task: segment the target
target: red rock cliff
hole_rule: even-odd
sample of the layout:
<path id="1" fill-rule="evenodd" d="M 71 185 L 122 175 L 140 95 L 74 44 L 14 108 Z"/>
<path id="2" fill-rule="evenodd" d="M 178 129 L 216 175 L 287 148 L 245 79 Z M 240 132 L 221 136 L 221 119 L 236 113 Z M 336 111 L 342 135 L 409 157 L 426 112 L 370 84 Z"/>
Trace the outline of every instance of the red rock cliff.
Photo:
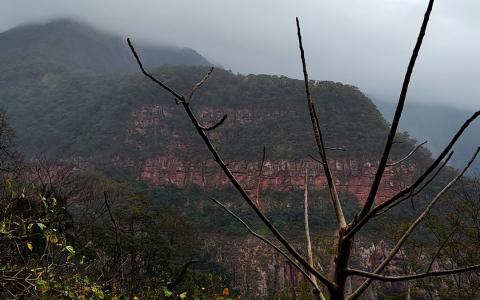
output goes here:
<path id="1" fill-rule="evenodd" d="M 143 107 L 133 114 L 133 122 L 130 132 L 130 137 L 154 135 L 161 135 L 167 144 L 168 153 L 163 153 L 151 158 L 146 161 L 140 177 L 155 186 L 171 184 L 181 187 L 192 184 L 205 188 L 224 188 L 230 184 L 218 166 L 211 160 L 206 160 L 194 163 L 187 160 L 183 160 L 172 154 L 179 151 L 195 151 L 179 133 L 164 125 L 174 116 L 174 108 L 158 106 Z M 253 192 L 256 188 L 259 179 L 261 190 L 270 189 L 280 191 L 285 191 L 298 188 L 303 188 L 305 177 L 305 167 L 309 173 L 309 187 L 314 188 L 321 188 L 326 187 L 326 180 L 321 164 L 311 159 L 302 159 L 297 161 L 285 160 L 266 160 L 262 172 L 258 177 L 259 162 L 243 161 L 229 161 L 229 167 L 238 180 L 248 191 Z M 350 159 L 338 159 L 329 161 L 337 187 L 341 190 L 347 191 L 355 195 L 361 202 L 365 201 L 378 165 L 378 161 L 361 161 L 356 158 Z M 256 112 L 251 107 L 221 110 L 208 107 L 204 107 L 198 111 L 198 116 L 207 125 L 212 124 L 227 112 L 230 116 L 230 126 L 241 125 L 269 118 L 279 118 L 282 111 L 266 112 Z M 377 196 L 377 202 L 384 201 L 404 188 L 415 174 L 415 164 L 403 164 L 392 168 L 387 168 Z M 143 144 L 135 144 L 139 149 L 143 148 Z M 127 142 L 135 143 L 133 138 Z"/>
<path id="2" fill-rule="evenodd" d="M 286 191 L 298 188 L 303 188 L 305 181 L 305 171 L 307 167 L 309 174 L 309 187 L 314 188 L 321 188 L 326 187 L 326 179 L 320 163 L 310 159 L 308 160 L 293 161 L 281 160 L 272 161 L 266 160 L 260 178 L 258 175 L 260 163 L 243 161 L 229 162 L 229 167 L 234 175 L 247 191 L 254 192 L 259 179 L 261 190 L 270 189 L 280 191 Z M 147 161 L 140 176 L 149 183 L 158 186 L 172 184 L 181 187 L 189 184 L 193 184 L 205 188 L 224 188 L 230 184 L 227 178 L 213 161 L 209 161 L 201 163 L 191 163 L 179 160 L 174 157 L 158 156 Z M 362 202 L 366 200 L 377 166 L 377 162 L 361 162 L 354 160 L 331 160 L 329 163 L 338 188 L 352 193 Z M 378 202 L 384 201 L 406 187 L 416 171 L 413 165 L 402 165 L 395 168 L 389 168 L 385 173 L 377 198 Z"/>

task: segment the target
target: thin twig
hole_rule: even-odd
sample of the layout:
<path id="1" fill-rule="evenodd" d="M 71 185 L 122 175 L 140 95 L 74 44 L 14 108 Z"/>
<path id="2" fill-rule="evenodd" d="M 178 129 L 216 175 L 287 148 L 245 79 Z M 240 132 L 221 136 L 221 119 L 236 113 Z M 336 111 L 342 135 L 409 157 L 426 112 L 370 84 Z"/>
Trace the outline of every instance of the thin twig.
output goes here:
<path id="1" fill-rule="evenodd" d="M 386 167 L 391 167 L 399 164 L 406 160 L 410 157 L 422 146 L 428 142 L 429 141 L 424 141 L 424 142 L 418 145 L 410 152 L 403 158 L 395 162 L 388 164 L 387 162 Z"/>
<path id="2" fill-rule="evenodd" d="M 452 236 L 454 235 L 458 227 L 458 224 L 452 231 L 445 239 L 438 249 L 434 256 L 433 257 L 427 269 L 426 273 L 429 273 L 436 259 L 440 254 L 440 253 L 443 249 Z"/>
<path id="3" fill-rule="evenodd" d="M 381 273 L 384 269 L 396 255 L 400 249 L 416 227 L 421 223 L 441 197 L 460 179 L 472 164 L 476 158 L 480 150 L 479 146 L 470 160 L 460 174 L 459 174 L 444 187 L 430 202 L 423 211 L 409 227 L 398 241 L 387 257 L 383 260 L 381 264 L 375 269 L 373 273 L 377 274 Z M 351 296 L 353 300 L 357 297 L 372 283 L 373 279 L 367 279 Z"/>
<path id="4" fill-rule="evenodd" d="M 307 261 L 301 256 L 278 230 L 259 209 L 255 204 L 255 202 L 251 199 L 227 166 L 224 162 L 197 120 L 189 106 L 189 103 L 186 103 L 184 96 L 180 95 L 158 80 L 144 70 L 140 61 L 140 59 L 136 53 L 134 48 L 129 39 L 126 39 L 144 75 L 168 91 L 177 98 L 181 100 L 180 102 L 197 132 L 212 155 L 215 161 L 219 166 L 235 188 L 260 219 L 296 260 L 308 271 L 314 274 L 320 282 L 321 282 L 329 289 L 333 287 L 333 283 L 327 278 L 309 265 Z"/>
<path id="5" fill-rule="evenodd" d="M 120 239 L 119 228 L 116 221 L 108 201 L 108 196 L 106 191 L 104 191 L 104 201 L 112 224 L 114 228 L 115 235 L 116 255 L 116 262 L 120 262 L 120 269 L 122 281 L 124 278 L 123 266 L 121 264 L 121 263 L 123 256 L 121 244 Z"/>
<path id="6" fill-rule="evenodd" d="M 424 16 L 423 22 L 418 36 L 416 44 L 413 50 L 403 83 L 397 106 L 387 139 L 384 150 L 367 199 L 359 215 L 359 219 L 361 219 L 369 213 L 374 203 L 385 169 L 396 133 L 403 110 L 411 78 L 415 64 L 417 58 L 424 38 L 431 12 L 433 8 L 434 0 L 430 0 Z"/>
<path id="7" fill-rule="evenodd" d="M 263 168 L 265 163 L 266 155 L 266 148 L 264 144 L 262 154 L 262 159 L 260 164 L 259 171 L 257 177 L 256 196 L 256 205 L 259 206 L 260 204 L 260 187 L 262 178 Z"/>
<path id="8" fill-rule="evenodd" d="M 202 80 L 195 84 L 191 90 L 190 94 L 188 96 L 186 101 L 189 103 L 191 102 L 193 96 L 197 89 L 201 87 L 206 81 L 210 76 L 214 70 L 214 69 L 213 65 L 210 69 L 202 79 Z"/>
<path id="9" fill-rule="evenodd" d="M 350 275 L 354 275 L 368 278 L 371 280 L 387 281 L 391 282 L 402 281 L 407 281 L 425 278 L 428 277 L 440 276 L 456 274 L 480 269 L 480 264 L 476 265 L 465 267 L 447 270 L 442 270 L 410 275 L 400 276 L 386 276 L 360 270 L 354 269 L 349 269 L 347 270 Z"/>
<path id="10" fill-rule="evenodd" d="M 308 194 L 308 170 L 309 169 L 305 168 L 305 173 L 304 196 L 304 214 L 305 232 L 306 242 L 307 258 L 309 263 L 313 268 L 314 264 L 312 246 L 309 224 L 309 217 Z M 313 274 L 309 274 L 313 283 L 315 287 L 319 290 L 318 285 L 315 278 Z M 322 300 L 325 300 L 324 294 L 320 293 L 319 296 Z"/>
<path id="11" fill-rule="evenodd" d="M 347 151 L 347 149 L 340 147 L 325 147 L 326 150 L 339 151 L 343 151 L 343 152 Z"/>
<path id="12" fill-rule="evenodd" d="M 336 214 L 338 224 L 340 228 L 345 228 L 347 225 L 337 190 L 328 164 L 324 143 L 320 126 L 314 104 L 311 96 L 305 56 L 303 46 L 300 26 L 298 17 L 296 18 L 297 32 L 300 53 L 302 64 L 306 96 L 312 125 L 319 154 L 324 163 L 322 164 L 327 181 L 331 198 Z"/>
<path id="13" fill-rule="evenodd" d="M 446 146 L 442 152 L 437 158 L 417 180 L 411 185 L 405 189 L 401 191 L 388 200 L 374 208 L 372 211 L 373 214 L 396 201 L 402 197 L 408 194 L 412 191 L 426 179 L 430 173 L 432 173 L 450 151 L 464 132 L 480 115 L 480 111 L 476 111 L 469 119 L 467 119 L 451 140 L 449 144 Z"/>
<path id="14" fill-rule="evenodd" d="M 163 83 L 147 72 L 144 68 L 142 63 L 129 38 L 127 38 L 127 42 L 130 48 L 130 49 L 134 56 L 140 69 L 143 74 L 154 82 L 159 85 L 173 95 L 177 99 L 181 102 L 185 102 L 185 97 L 179 94 L 172 89 L 168 86 Z"/>
<path id="15" fill-rule="evenodd" d="M 434 180 L 447 164 L 451 158 L 454 153 L 452 150 L 446 159 L 433 175 L 432 175 L 430 179 L 425 182 L 418 190 L 414 191 L 412 190 L 409 195 L 405 197 L 394 202 L 394 203 L 387 207 L 382 211 L 378 211 L 377 207 L 372 210 L 371 214 L 375 217 L 377 217 L 388 212 L 390 210 L 404 201 L 408 199 L 413 199 L 413 197 L 417 195 L 421 192 Z"/>
<path id="16" fill-rule="evenodd" d="M 354 225 L 348 229 L 347 237 L 351 237 L 359 230 L 378 212 L 391 205 L 403 197 L 409 194 L 427 178 L 436 168 L 442 161 L 447 155 L 467 128 L 480 116 L 480 110 L 472 114 L 472 116 L 465 121 L 460 128 L 452 138 L 447 146 L 443 150 L 437 158 L 417 179 L 413 184 L 398 193 L 389 199 L 382 203 L 377 206 L 363 218 L 357 218 L 358 220 Z"/>
<path id="17" fill-rule="evenodd" d="M 313 156 L 309 154 L 308 156 L 315 161 L 323 165 L 325 163 L 323 161 L 317 158 L 316 158 Z"/>
<path id="18" fill-rule="evenodd" d="M 298 264 L 281 249 L 269 240 L 263 236 L 257 233 L 244 221 L 237 215 L 218 200 L 214 198 L 209 198 L 213 201 L 220 206 L 229 214 L 238 221 L 238 222 L 242 224 L 245 229 L 252 235 L 267 244 L 279 253 L 286 259 L 291 263 L 310 281 L 315 288 L 318 288 L 317 282 L 313 280 Z"/>
<path id="19" fill-rule="evenodd" d="M 168 284 L 168 287 L 170 290 L 174 288 L 183 280 L 186 273 L 189 267 L 194 264 L 201 262 L 198 260 L 190 260 L 190 261 L 186 263 L 183 267 L 181 271 L 177 277 L 174 281 Z"/>
<path id="20" fill-rule="evenodd" d="M 225 114 L 220 121 L 219 121 L 215 124 L 211 126 L 208 127 L 200 126 L 201 129 L 205 131 L 210 131 L 215 129 L 222 125 L 227 118 L 228 116 L 229 115 Z"/>

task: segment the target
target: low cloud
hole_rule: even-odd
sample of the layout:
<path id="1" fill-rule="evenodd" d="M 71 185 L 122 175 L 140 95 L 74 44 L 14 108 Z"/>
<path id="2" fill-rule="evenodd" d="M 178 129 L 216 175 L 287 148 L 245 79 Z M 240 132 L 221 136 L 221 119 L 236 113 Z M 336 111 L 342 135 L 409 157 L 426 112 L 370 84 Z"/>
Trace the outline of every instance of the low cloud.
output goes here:
<path id="1" fill-rule="evenodd" d="M 24 23 L 33 22 L 44 22 L 50 19 L 64 17 L 73 18 L 85 21 L 103 30 L 156 44 L 168 44 L 192 47 L 213 62 L 233 71 L 246 74 L 253 73 L 281 74 L 300 79 L 301 71 L 295 29 L 295 16 L 300 17 L 310 73 L 313 79 L 338 81 L 355 85 L 372 97 L 387 101 L 395 101 L 398 95 L 405 70 L 420 26 L 427 1 L 413 0 L 373 0 L 369 1 L 351 0 L 328 1 L 308 0 L 291 1 L 281 0 L 248 0 L 238 1 L 212 0 L 196 1 L 178 0 L 174 1 L 154 0 L 86 0 L 82 1 L 66 0 L 3 0 L 0 4 L 0 30 L 5 30 Z M 443 104 L 472 109 L 479 109 L 480 85 L 476 82 L 480 76 L 480 43 L 479 37 L 480 19 L 476 15 L 480 8 L 480 1 L 472 0 L 436 1 L 428 31 L 414 75 L 409 98 L 415 101 Z"/>

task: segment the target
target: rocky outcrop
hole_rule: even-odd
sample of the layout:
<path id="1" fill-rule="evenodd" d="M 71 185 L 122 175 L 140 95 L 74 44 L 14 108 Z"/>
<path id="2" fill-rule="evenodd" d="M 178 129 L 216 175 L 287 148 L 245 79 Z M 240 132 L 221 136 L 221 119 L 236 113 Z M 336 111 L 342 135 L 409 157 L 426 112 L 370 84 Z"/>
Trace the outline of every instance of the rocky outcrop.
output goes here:
<path id="1" fill-rule="evenodd" d="M 241 290 L 243 295 L 248 295 L 254 299 L 265 299 L 274 293 L 287 287 L 293 278 L 294 281 L 295 278 L 302 279 L 294 270 L 292 273 L 292 266 L 279 254 L 272 249 L 253 237 L 249 236 L 245 238 L 226 241 L 224 243 L 211 245 L 212 249 L 208 249 L 211 253 L 215 253 L 215 260 L 230 270 L 231 276 L 231 282 L 234 288 Z"/>
<path id="2" fill-rule="evenodd" d="M 256 190 L 257 182 L 260 182 L 260 189 L 267 190 L 286 191 L 303 187 L 305 183 L 305 169 L 308 169 L 309 188 L 326 188 L 326 178 L 320 163 L 312 159 L 306 159 L 298 161 L 279 160 L 275 161 L 266 160 L 259 176 L 260 162 L 251 162 L 245 161 L 229 162 L 229 167 L 239 182 L 244 186 L 246 190 L 252 192 Z M 158 186 L 171 184 L 181 187 L 192 184 L 205 188 L 223 188 L 228 186 L 229 182 L 227 178 L 213 161 L 208 161 L 200 163 L 193 163 L 180 160 L 174 157 L 158 156 L 147 161 L 140 176 L 150 184 Z M 367 196 L 377 168 L 378 162 L 361 162 L 357 160 L 345 160 L 333 160 L 329 161 L 336 184 L 339 189 L 352 193 L 363 203 Z M 389 168 L 384 175 L 377 197 L 377 202 L 382 202 L 405 188 L 415 174 L 415 165 L 400 165 L 399 167 Z"/>
<path id="3" fill-rule="evenodd" d="M 192 159 L 184 153 L 195 153 L 197 148 L 185 132 L 177 132 L 175 128 L 168 125 L 175 115 L 171 107 L 158 106 L 145 107 L 134 113 L 134 123 L 129 133 L 131 138 L 128 142 L 141 149 L 151 142 L 144 137 L 161 138 L 165 144 L 164 151 L 146 159 L 139 175 L 141 179 L 153 186 L 173 185 L 181 188 L 193 185 L 206 190 L 227 188 L 232 184 L 213 160 L 196 156 Z M 252 299 L 267 299 L 275 293 L 289 288 L 304 280 L 301 274 L 294 269 L 290 263 L 272 249 L 253 237 L 231 238 L 223 237 L 213 240 L 206 241 L 205 251 L 213 255 L 214 259 L 230 271 L 233 286 Z M 245 159 L 228 161 L 228 167 L 239 182 L 255 199 L 256 189 L 286 192 L 303 188 L 305 184 L 305 170 L 308 170 L 308 184 L 310 189 L 322 189 L 328 186 L 321 163 L 312 158 L 305 157 L 297 160 L 285 159 L 268 159 L 263 162 Z M 344 158 L 328 160 L 338 190 L 352 194 L 363 204 L 369 193 L 379 162 L 356 157 Z M 212 125 L 227 112 L 230 121 L 224 126 L 244 125 L 267 119 L 278 119 L 288 110 L 256 111 L 247 107 L 219 109 L 204 106 L 195 113 L 206 127 Z M 417 165 L 413 163 L 403 163 L 386 169 L 376 198 L 376 202 L 382 202 L 404 189 L 411 181 L 417 171 Z M 387 254 L 387 247 L 383 244 L 360 250 L 365 260 L 361 262 L 364 269 L 371 269 Z M 398 285 L 390 287 L 401 292 L 407 287 Z M 387 270 L 395 275 L 396 269 L 401 264 L 394 264 L 392 269 Z M 268 203 L 258 203 L 262 208 L 269 207 Z M 362 282 L 353 282 L 354 286 Z M 299 244 L 299 250 L 304 246 Z"/>
<path id="4" fill-rule="evenodd" d="M 132 143 L 141 149 L 145 146 L 134 137 L 161 136 L 166 146 L 161 154 L 151 156 L 144 164 L 140 177 L 153 186 L 172 185 L 183 187 L 192 184 L 206 189 L 227 187 L 230 183 L 213 160 L 202 159 L 194 161 L 176 153 L 196 153 L 195 148 L 186 136 L 168 125 L 175 115 L 175 107 L 157 105 L 149 107 L 143 107 L 133 114 L 133 122 L 129 134 L 131 138 L 128 142 Z M 309 173 L 309 187 L 319 189 L 326 186 L 326 180 L 321 163 L 309 158 L 294 160 L 279 159 L 275 160 L 266 160 L 260 174 L 260 162 L 246 160 L 228 161 L 229 168 L 238 180 L 246 190 L 252 192 L 256 190 L 258 183 L 262 190 L 286 191 L 303 187 L 305 179 L 305 168 Z M 366 199 L 378 165 L 378 161 L 369 161 L 353 157 L 330 160 L 329 162 L 338 188 L 354 195 L 362 202 Z M 251 106 L 223 108 L 203 107 L 196 111 L 197 116 L 207 126 L 213 124 L 226 113 L 230 116 L 225 126 L 239 126 L 254 122 L 262 122 L 268 119 L 281 120 L 283 114 L 291 114 L 286 110 L 256 111 Z M 416 170 L 416 164 L 402 164 L 394 167 L 387 168 L 377 196 L 377 202 L 382 202 L 401 190 L 410 182 Z M 297 109 L 291 113 L 299 113 Z"/>

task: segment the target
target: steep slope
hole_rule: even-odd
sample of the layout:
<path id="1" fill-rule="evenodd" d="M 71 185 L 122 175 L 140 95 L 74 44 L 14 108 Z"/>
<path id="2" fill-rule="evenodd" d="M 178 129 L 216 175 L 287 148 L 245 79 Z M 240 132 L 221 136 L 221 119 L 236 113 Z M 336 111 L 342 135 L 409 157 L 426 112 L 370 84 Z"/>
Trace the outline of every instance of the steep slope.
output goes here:
<path id="1" fill-rule="evenodd" d="M 95 74 L 100 74 L 124 72 L 131 72 L 136 70 L 136 66 L 131 59 L 129 51 L 125 46 L 125 41 L 118 37 L 99 32 L 84 23 L 63 19 L 40 25 L 26 25 L 9 30 L 0 34 L 0 69 L 10 65 L 40 63 L 49 64 L 66 69 L 71 72 L 87 72 Z M 171 47 L 156 47 L 143 45 L 138 47 L 147 64 L 156 67 L 167 64 L 172 65 L 211 65 L 208 61 L 192 49 Z"/>

